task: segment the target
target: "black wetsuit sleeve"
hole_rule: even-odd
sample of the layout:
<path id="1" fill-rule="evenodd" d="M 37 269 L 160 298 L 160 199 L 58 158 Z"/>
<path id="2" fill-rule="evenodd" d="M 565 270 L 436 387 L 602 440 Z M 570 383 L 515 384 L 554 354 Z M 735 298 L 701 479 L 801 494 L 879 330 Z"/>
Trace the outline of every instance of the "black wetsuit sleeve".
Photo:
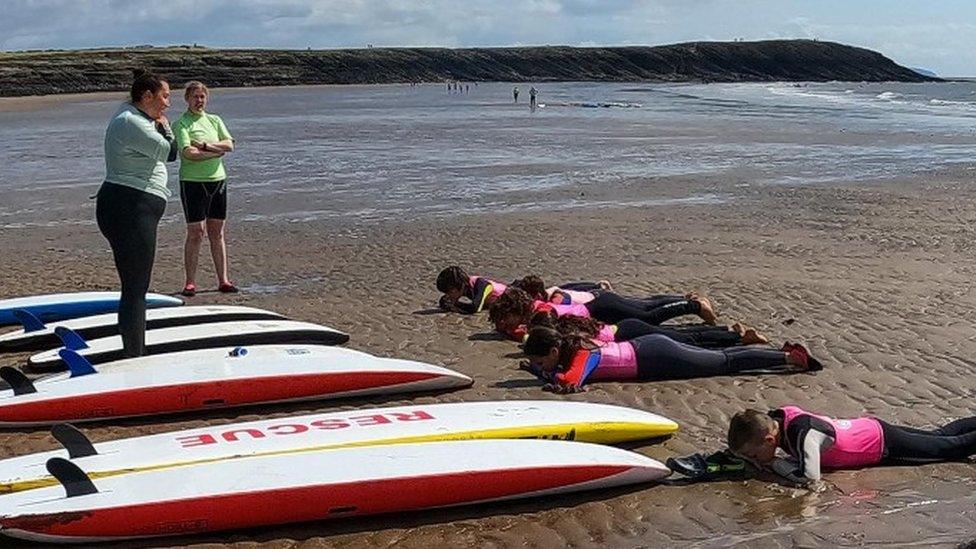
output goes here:
<path id="1" fill-rule="evenodd" d="M 457 312 L 465 314 L 470 314 L 474 313 L 472 303 L 465 301 L 461 301 L 451 302 L 447 295 L 442 295 L 438 303 L 439 308 L 444 311 L 451 312 Z"/>
<path id="2" fill-rule="evenodd" d="M 472 312 L 475 313 L 484 310 L 489 297 L 490 297 L 493 289 L 491 283 L 485 279 L 478 277 L 472 289 L 471 302 L 474 308 Z"/>
<path id="3" fill-rule="evenodd" d="M 462 301 L 458 301 L 453 304 L 453 309 L 457 312 L 465 314 L 473 314 L 479 311 L 473 303 L 466 301 Z"/>
<path id="4" fill-rule="evenodd" d="M 169 144 L 170 149 L 167 158 L 167 162 L 172 162 L 176 160 L 179 151 L 177 146 L 175 136 L 170 126 L 157 123 L 156 126 L 157 131 L 162 135 Z"/>
<path id="5" fill-rule="evenodd" d="M 442 309 L 455 311 L 464 314 L 474 314 L 483 311 L 487 301 L 491 294 L 492 288 L 491 283 L 482 278 L 477 278 L 475 283 L 469 294 L 465 294 L 460 300 L 454 303 L 449 306 L 445 295 L 439 304 Z"/>
<path id="6" fill-rule="evenodd" d="M 796 475 L 804 477 L 810 480 L 821 480 L 820 456 L 833 445 L 836 439 L 836 434 L 832 426 L 822 419 L 808 415 L 799 415 L 789 425 L 784 436 L 785 443 L 790 454 L 798 460 Z"/>

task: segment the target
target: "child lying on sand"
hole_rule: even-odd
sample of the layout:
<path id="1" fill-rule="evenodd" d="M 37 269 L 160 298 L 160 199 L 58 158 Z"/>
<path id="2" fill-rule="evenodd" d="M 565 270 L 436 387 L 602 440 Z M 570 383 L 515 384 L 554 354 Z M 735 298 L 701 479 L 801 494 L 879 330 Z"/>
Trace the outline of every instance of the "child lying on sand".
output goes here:
<path id="1" fill-rule="evenodd" d="M 576 335 L 564 335 L 551 328 L 537 327 L 530 331 L 524 345 L 524 353 L 529 359 L 528 369 L 549 382 L 544 389 L 559 393 L 580 392 L 586 382 L 592 380 L 636 380 L 643 381 L 693 378 L 750 373 L 779 372 L 787 373 L 820 370 L 821 366 L 802 345 L 788 343 L 780 350 L 763 347 L 736 347 L 718 350 L 701 348 L 679 342 L 659 334 L 646 335 L 627 342 L 599 342 Z"/>
<path id="2" fill-rule="evenodd" d="M 734 453 L 763 467 L 771 468 L 782 476 L 816 490 L 822 490 L 821 469 L 850 469 L 886 463 L 929 462 L 963 459 L 976 453 L 976 417 L 962 418 L 933 430 L 896 426 L 873 417 L 863 417 L 855 419 L 836 419 L 807 412 L 796 406 L 786 406 L 764 413 L 750 408 L 738 413 L 731 419 L 728 434 L 728 446 Z M 776 449 L 782 449 L 792 460 L 776 460 Z"/>

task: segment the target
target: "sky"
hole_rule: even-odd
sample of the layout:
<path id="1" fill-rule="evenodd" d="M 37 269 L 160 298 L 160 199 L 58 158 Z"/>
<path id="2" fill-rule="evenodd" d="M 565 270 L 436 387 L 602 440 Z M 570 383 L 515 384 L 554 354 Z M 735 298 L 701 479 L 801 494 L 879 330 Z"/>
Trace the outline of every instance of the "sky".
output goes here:
<path id="1" fill-rule="evenodd" d="M 154 3 L 136 0 L 5 0 L 0 5 L 5 10 L 0 22 L 0 50 L 93 48 L 114 46 L 196 44 L 213 47 L 288 48 L 391 47 L 395 46 L 454 47 L 550 45 L 593 46 L 654 45 L 703 40 L 813 38 L 875 49 L 902 65 L 933 70 L 942 76 L 976 76 L 976 2 L 969 0 L 445 0 L 163 0 Z"/>

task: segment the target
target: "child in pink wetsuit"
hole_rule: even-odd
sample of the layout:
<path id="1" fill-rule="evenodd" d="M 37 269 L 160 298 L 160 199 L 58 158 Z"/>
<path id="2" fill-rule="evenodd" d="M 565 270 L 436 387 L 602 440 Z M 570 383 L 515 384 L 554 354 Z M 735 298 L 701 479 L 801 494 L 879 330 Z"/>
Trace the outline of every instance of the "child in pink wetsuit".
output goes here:
<path id="1" fill-rule="evenodd" d="M 626 342 L 598 342 L 575 335 L 565 335 L 551 328 L 537 327 L 529 331 L 523 350 L 529 361 L 529 370 L 551 383 L 547 388 L 556 392 L 576 392 L 589 380 L 638 380 L 642 381 L 692 378 L 776 371 L 783 372 L 815 371 L 822 367 L 801 345 L 786 344 L 782 350 L 760 347 L 741 347 L 718 350 L 701 348 L 681 343 L 660 334 L 645 335 Z"/>
<path id="2" fill-rule="evenodd" d="M 441 309 L 471 314 L 477 313 L 489 307 L 507 289 L 507 285 L 484 277 L 468 275 L 461 267 L 452 266 L 443 270 L 438 276 L 436 282 L 436 287 L 443 295 L 439 301 L 439 305 Z M 466 301 L 460 300 L 466 297 Z"/>
<path id="3" fill-rule="evenodd" d="M 687 299 L 681 298 L 676 301 L 668 297 L 658 300 L 637 300 L 623 297 L 610 292 L 601 293 L 594 300 L 584 304 L 559 304 L 533 299 L 533 294 L 517 287 L 510 287 L 493 302 L 489 309 L 489 319 L 499 331 L 520 342 L 527 326 L 534 314 L 541 312 L 552 312 L 558 317 L 569 315 L 585 318 L 592 318 L 603 323 L 615 323 L 631 317 L 652 325 L 687 314 L 697 314 L 709 324 L 715 324 L 715 315 L 706 299 L 700 298 Z"/>
<path id="4" fill-rule="evenodd" d="M 553 328 L 564 334 L 576 334 L 603 342 L 617 342 L 628 341 L 644 335 L 661 334 L 680 342 L 707 348 L 723 348 L 740 345 L 759 344 L 767 344 L 768 340 L 754 329 L 737 322 L 731 326 L 698 324 L 684 325 L 667 325 L 655 326 L 637 319 L 625 319 L 614 324 L 602 323 L 593 319 L 566 314 L 560 315 L 555 310 L 537 311 L 530 319 L 528 328 L 543 326 Z"/>
<path id="5" fill-rule="evenodd" d="M 762 466 L 770 466 L 780 474 L 799 483 L 820 486 L 821 469 L 847 469 L 864 467 L 889 462 L 927 462 L 963 459 L 976 453 L 976 417 L 960 419 L 931 431 L 892 425 L 874 417 L 862 417 L 854 419 L 837 419 L 809 412 L 795 406 L 784 406 L 765 413 L 750 409 L 736 414 L 731 420 L 728 435 L 729 447 L 733 452 Z M 793 461 L 775 460 L 777 448 L 791 457 Z"/>
<path id="6" fill-rule="evenodd" d="M 436 288 L 443 294 L 439 302 L 439 307 L 444 310 L 470 314 L 478 313 L 490 307 L 493 302 L 504 293 L 509 286 L 499 281 L 480 276 L 470 275 L 463 269 L 457 266 L 452 266 L 442 270 L 438 275 L 436 281 Z M 592 294 L 583 290 L 590 289 L 595 290 L 600 287 L 600 283 L 582 282 L 564 284 L 569 288 L 554 287 L 553 291 L 561 291 L 572 292 L 576 295 Z M 518 284 L 527 279 L 521 279 L 513 284 Z"/>

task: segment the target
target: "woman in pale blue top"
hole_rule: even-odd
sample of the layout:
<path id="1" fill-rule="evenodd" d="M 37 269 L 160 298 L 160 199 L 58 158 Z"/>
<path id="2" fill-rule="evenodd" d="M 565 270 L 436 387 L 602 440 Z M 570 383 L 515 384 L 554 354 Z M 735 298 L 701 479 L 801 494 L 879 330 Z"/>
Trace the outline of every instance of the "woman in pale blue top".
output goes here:
<path id="1" fill-rule="evenodd" d="M 177 154 L 173 134 L 164 112 L 170 105 L 168 84 L 162 77 L 138 69 L 130 92 L 131 102 L 124 103 L 108 124 L 104 141 L 106 170 L 105 180 L 97 193 L 96 216 L 99 229 L 109 242 L 121 283 L 118 322 L 126 357 L 142 356 L 145 351 L 145 295 L 149 288 L 155 252 L 157 227 L 170 193 L 167 187 L 168 176 L 165 162 L 175 160 Z"/>

